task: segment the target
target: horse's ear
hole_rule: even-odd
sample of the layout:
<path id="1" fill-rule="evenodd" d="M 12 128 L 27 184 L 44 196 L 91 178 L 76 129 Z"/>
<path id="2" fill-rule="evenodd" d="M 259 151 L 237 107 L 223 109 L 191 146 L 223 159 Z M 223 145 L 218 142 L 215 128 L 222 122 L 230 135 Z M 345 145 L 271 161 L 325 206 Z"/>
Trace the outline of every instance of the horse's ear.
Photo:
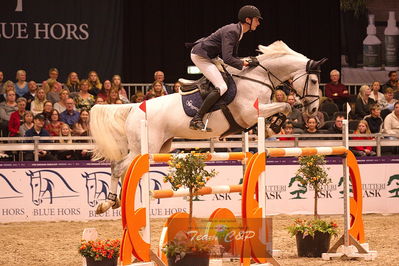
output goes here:
<path id="1" fill-rule="evenodd" d="M 329 58 L 322 58 L 322 59 L 316 62 L 317 66 L 320 66 L 325 63 L 328 59 Z"/>

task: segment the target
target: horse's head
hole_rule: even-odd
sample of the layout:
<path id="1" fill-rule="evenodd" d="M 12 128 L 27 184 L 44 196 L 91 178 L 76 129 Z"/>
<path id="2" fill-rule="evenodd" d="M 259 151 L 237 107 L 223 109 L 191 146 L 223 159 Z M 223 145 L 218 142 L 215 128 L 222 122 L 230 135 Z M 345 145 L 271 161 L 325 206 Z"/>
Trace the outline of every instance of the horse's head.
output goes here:
<path id="1" fill-rule="evenodd" d="M 88 201 L 89 206 L 94 207 L 97 203 L 96 195 L 97 189 L 97 180 L 96 175 L 95 173 L 91 173 L 89 174 L 85 172 L 83 175 L 82 173 L 82 177 L 86 179 L 87 198 L 87 203 Z"/>
<path id="2" fill-rule="evenodd" d="M 37 171 L 33 172 L 29 170 L 29 171 L 25 173 L 30 177 L 30 184 L 32 191 L 32 202 L 36 205 L 40 205 L 42 202 L 41 188 L 42 186 L 42 180 L 40 171 Z"/>
<path id="3" fill-rule="evenodd" d="M 324 58 L 318 61 L 311 60 L 307 60 L 305 72 L 299 71 L 298 74 L 294 75 L 292 79 L 292 86 L 294 89 L 296 94 L 301 101 L 307 113 L 312 114 L 318 110 L 319 105 L 320 91 L 319 89 L 321 66 L 328 58 Z"/>

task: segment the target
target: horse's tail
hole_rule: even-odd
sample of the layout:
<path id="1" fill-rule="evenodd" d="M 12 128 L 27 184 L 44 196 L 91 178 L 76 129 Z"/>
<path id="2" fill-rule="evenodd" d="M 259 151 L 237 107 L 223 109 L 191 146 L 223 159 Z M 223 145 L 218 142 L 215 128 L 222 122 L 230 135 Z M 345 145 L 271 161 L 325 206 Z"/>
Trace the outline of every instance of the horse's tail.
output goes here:
<path id="1" fill-rule="evenodd" d="M 103 159 L 111 161 L 120 161 L 128 154 L 128 143 L 125 128 L 125 121 L 133 105 L 127 104 L 122 105 L 116 104 L 112 105 L 94 105 L 90 112 L 90 130 L 95 142 L 95 148 L 93 152 L 93 160 L 99 160 Z"/>

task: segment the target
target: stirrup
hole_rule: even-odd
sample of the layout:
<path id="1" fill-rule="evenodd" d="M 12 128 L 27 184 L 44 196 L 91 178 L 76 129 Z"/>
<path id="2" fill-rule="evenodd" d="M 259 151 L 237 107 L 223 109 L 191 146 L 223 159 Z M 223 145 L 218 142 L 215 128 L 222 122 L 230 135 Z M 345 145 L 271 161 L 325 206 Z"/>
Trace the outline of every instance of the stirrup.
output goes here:
<path id="1" fill-rule="evenodd" d="M 189 128 L 194 130 L 198 130 L 206 132 L 212 132 L 212 129 L 209 128 L 203 123 L 202 119 L 194 117 L 190 122 L 190 124 Z"/>

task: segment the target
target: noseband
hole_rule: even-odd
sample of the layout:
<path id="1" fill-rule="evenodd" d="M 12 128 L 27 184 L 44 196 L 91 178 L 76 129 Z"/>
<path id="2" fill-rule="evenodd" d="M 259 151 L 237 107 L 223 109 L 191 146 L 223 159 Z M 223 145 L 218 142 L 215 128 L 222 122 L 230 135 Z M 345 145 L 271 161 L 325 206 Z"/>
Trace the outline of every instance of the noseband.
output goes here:
<path id="1" fill-rule="evenodd" d="M 293 79 L 292 84 L 286 84 L 289 88 L 291 92 L 292 92 L 301 99 L 308 98 L 315 98 L 311 101 L 304 103 L 304 107 L 309 106 L 320 98 L 319 94 L 315 95 L 308 93 L 309 83 L 309 75 L 313 74 L 317 75 L 319 82 L 320 80 L 320 64 L 313 60 L 308 60 L 306 67 L 306 72 Z M 259 83 L 268 87 L 275 93 L 276 87 L 271 78 L 272 77 L 279 81 L 281 84 L 285 83 L 281 80 L 264 66 L 261 64 L 257 65 L 262 68 L 266 72 L 271 83 L 271 86 L 265 82 L 261 81 L 251 78 L 239 75 L 233 74 L 233 76 L 239 78 L 248 80 Z M 292 85 L 295 81 L 306 75 L 306 80 L 302 92 L 301 96 L 297 91 Z"/>

